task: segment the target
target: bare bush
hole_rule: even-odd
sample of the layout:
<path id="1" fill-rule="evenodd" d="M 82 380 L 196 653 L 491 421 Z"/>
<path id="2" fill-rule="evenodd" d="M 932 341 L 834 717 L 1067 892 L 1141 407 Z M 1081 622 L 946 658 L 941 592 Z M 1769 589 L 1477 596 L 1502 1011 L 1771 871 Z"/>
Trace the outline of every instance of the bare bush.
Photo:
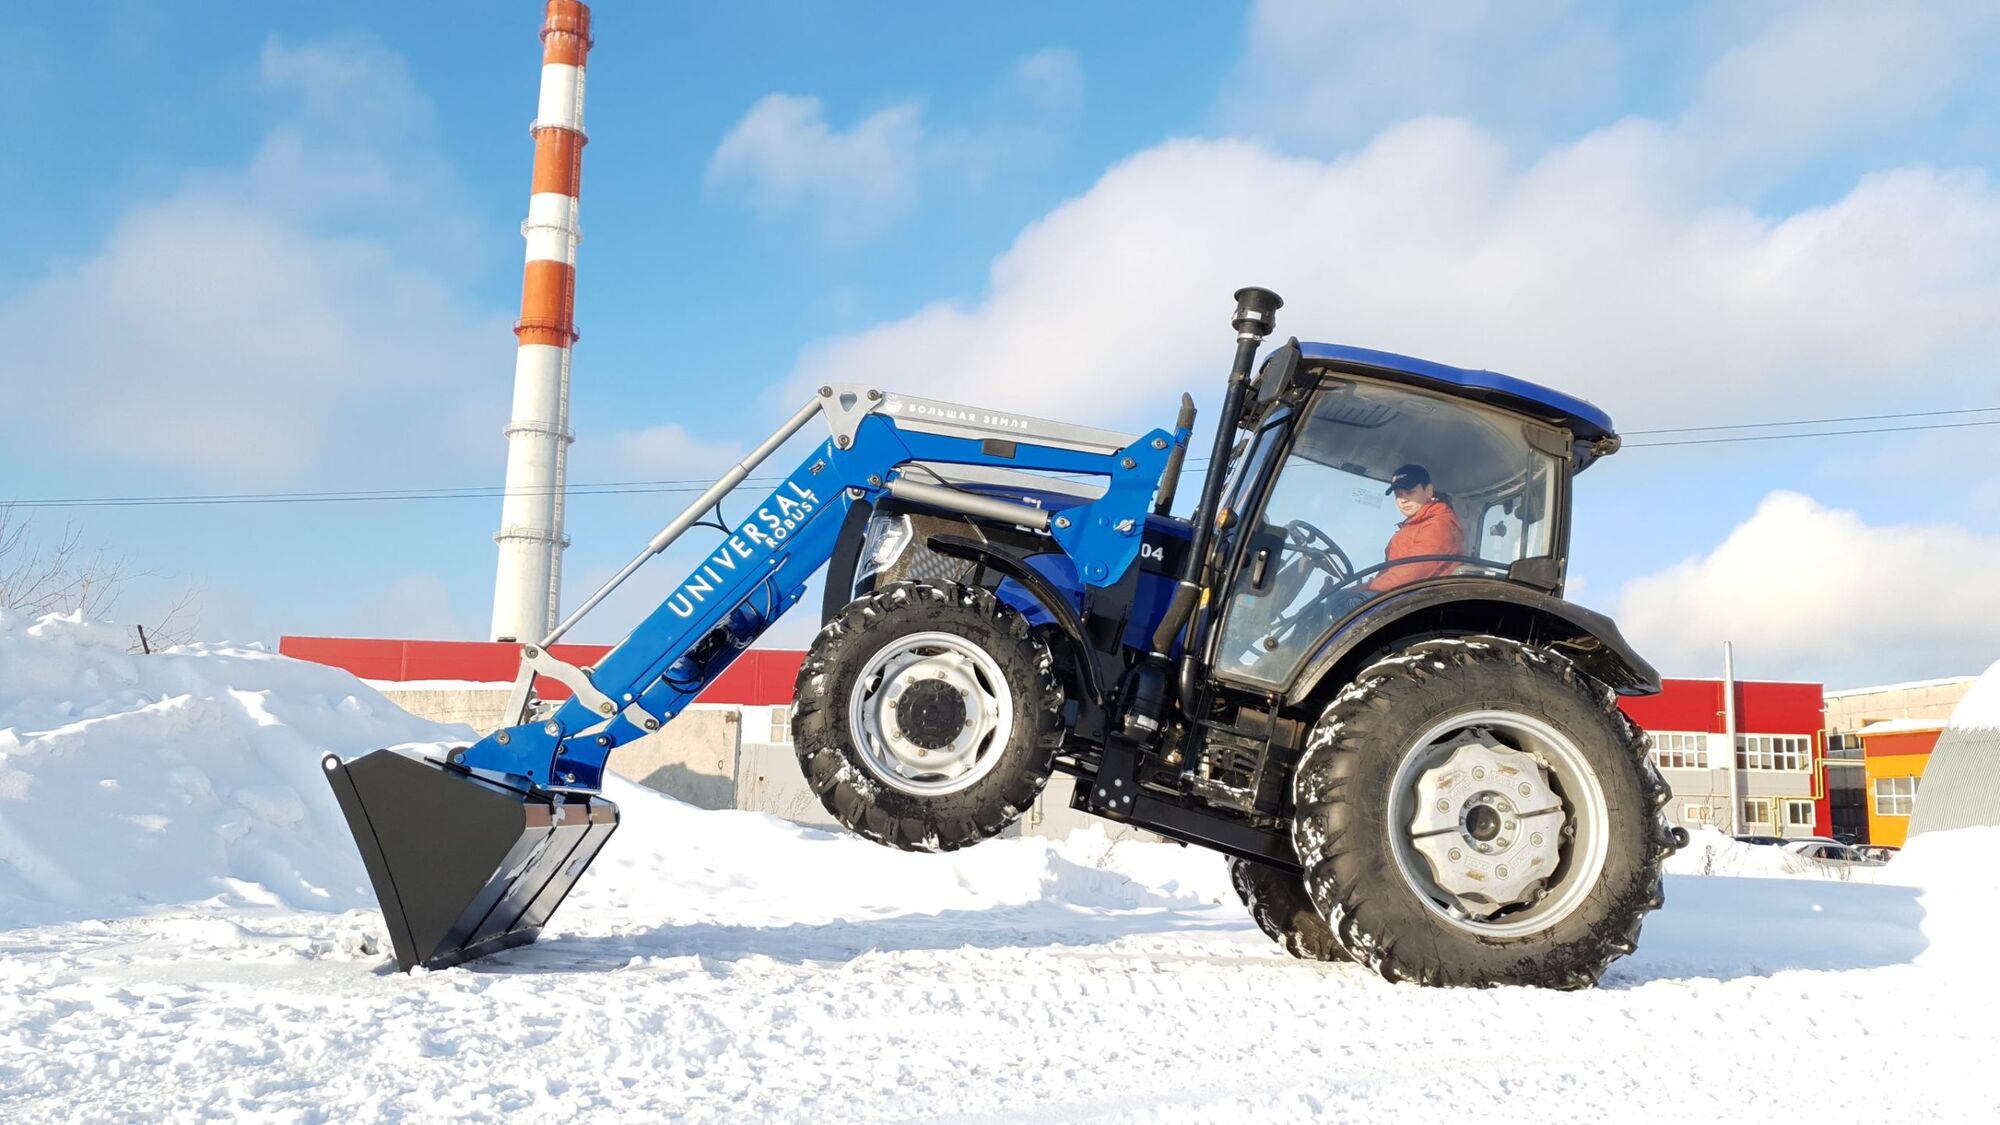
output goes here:
<path id="1" fill-rule="evenodd" d="M 152 573 L 134 569 L 126 558 L 85 544 L 79 526 L 67 522 L 58 535 L 37 536 L 33 519 L 19 515 L 11 505 L 0 505 L 0 608 L 35 614 L 81 612 L 86 618 L 100 619 L 110 614 L 127 583 Z M 189 589 L 153 621 L 143 625 L 143 634 L 135 634 L 134 650 L 183 644 L 193 639 L 196 591 Z"/>

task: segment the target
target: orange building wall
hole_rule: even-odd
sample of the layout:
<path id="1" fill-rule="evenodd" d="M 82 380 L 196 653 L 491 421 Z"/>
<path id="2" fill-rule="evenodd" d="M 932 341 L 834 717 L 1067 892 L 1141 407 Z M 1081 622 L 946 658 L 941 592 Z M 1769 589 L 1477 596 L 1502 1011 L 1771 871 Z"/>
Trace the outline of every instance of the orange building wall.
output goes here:
<path id="1" fill-rule="evenodd" d="M 1921 777 L 1941 732 L 1936 730 L 1867 735 L 1863 736 L 1866 795 L 1870 844 L 1902 847 L 1908 835 L 1909 816 L 1880 815 L 1876 810 L 1875 783 L 1878 778 Z M 1920 789 L 1916 801 L 1923 800 Z"/>

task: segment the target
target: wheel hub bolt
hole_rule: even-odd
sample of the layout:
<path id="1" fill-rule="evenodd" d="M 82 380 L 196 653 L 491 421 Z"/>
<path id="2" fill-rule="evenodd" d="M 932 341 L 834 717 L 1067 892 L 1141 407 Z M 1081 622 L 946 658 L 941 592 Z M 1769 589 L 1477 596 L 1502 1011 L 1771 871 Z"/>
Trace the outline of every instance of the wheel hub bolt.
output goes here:
<path id="1" fill-rule="evenodd" d="M 1448 853 L 1449 859 L 1456 861 L 1462 859 L 1462 851 L 1457 848 L 1451 848 Z"/>
<path id="2" fill-rule="evenodd" d="M 1501 865 L 1496 868 L 1496 875 L 1501 878 L 1506 878 L 1509 874 L 1508 869 L 1505 865 Z"/>
<path id="3" fill-rule="evenodd" d="M 1523 782 L 1518 787 L 1519 794 L 1523 796 L 1528 796 L 1531 792 L 1531 786 L 1527 783 Z"/>
<path id="4" fill-rule="evenodd" d="M 1441 798 L 1437 801 L 1437 806 L 1440 811 L 1449 811 L 1449 800 Z"/>
<path id="5" fill-rule="evenodd" d="M 1540 833 L 1535 833 L 1531 835 L 1531 843 L 1536 846 L 1541 846 L 1544 842 L 1544 836 Z"/>
<path id="6" fill-rule="evenodd" d="M 1484 779 L 1485 775 L 1485 771 L 1483 767 L 1475 767 L 1473 771 L 1473 777 L 1476 779 Z"/>

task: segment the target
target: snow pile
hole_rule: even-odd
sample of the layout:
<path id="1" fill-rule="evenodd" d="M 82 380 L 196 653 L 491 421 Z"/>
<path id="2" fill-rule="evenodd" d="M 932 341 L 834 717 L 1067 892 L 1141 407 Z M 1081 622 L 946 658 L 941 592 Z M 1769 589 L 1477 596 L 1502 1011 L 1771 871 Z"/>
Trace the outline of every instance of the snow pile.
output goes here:
<path id="1" fill-rule="evenodd" d="M 141 911 L 154 905 L 217 900 L 220 905 L 283 905 L 337 910 L 373 904 L 365 872 L 319 766 L 326 750 L 349 756 L 382 746 L 465 738 L 469 731 L 416 719 L 344 672 L 249 648 L 195 645 L 147 655 L 129 654 L 126 631 L 66 614 L 31 619 L 0 610 L 0 926 Z"/>
<path id="2" fill-rule="evenodd" d="M 1739 841 L 1712 827 L 1691 829 L 1689 845 L 1666 860 L 1665 871 L 1675 875 L 1706 875 L 1761 878 L 1807 877 L 1851 879 L 1857 869 L 1850 865 L 1829 863 L 1810 858 L 1780 846 L 1752 844 Z"/>
<path id="3" fill-rule="evenodd" d="M 1985 730 L 2000 729 L 2000 661 L 1996 661 L 1979 677 L 1954 709 L 1948 727 L 1958 730 Z"/>
<path id="4" fill-rule="evenodd" d="M 1879 882 L 1921 889 L 1918 902 L 1923 911 L 1922 931 L 1928 945 L 1920 963 L 1978 963 L 1980 975 L 1985 975 L 1995 939 L 1995 923 L 2000 920 L 2000 858 L 2000 827 L 1980 826 L 1930 832 L 1912 838 L 1877 876 Z"/>

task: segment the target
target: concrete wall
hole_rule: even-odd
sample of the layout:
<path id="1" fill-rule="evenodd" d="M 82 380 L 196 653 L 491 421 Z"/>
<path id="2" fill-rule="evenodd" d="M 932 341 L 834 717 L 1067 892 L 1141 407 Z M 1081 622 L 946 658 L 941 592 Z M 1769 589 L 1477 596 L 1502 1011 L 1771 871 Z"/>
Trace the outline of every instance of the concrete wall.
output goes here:
<path id="1" fill-rule="evenodd" d="M 793 746 L 784 744 L 743 742 L 736 770 L 736 807 L 766 812 L 803 824 L 829 828 L 840 827 L 806 783 Z"/>
<path id="2" fill-rule="evenodd" d="M 612 751 L 608 765 L 612 772 L 705 809 L 739 808 L 737 777 L 740 743 L 741 719 L 736 708 L 705 708 L 693 707 L 655 733 Z"/>
<path id="3" fill-rule="evenodd" d="M 1862 691 L 1827 693 L 1825 704 L 1827 729 L 1831 731 L 1855 731 L 1872 722 L 1900 719 L 1929 719 L 1942 723 L 1949 720 L 1957 704 L 1971 688 L 1974 676 L 1949 679 Z"/>
<path id="4" fill-rule="evenodd" d="M 444 723 L 463 723 L 470 726 L 482 737 L 500 726 L 508 694 L 507 685 L 499 688 L 466 689 L 462 688 L 402 690 L 384 687 L 381 693 L 405 710 L 421 717 Z"/>

